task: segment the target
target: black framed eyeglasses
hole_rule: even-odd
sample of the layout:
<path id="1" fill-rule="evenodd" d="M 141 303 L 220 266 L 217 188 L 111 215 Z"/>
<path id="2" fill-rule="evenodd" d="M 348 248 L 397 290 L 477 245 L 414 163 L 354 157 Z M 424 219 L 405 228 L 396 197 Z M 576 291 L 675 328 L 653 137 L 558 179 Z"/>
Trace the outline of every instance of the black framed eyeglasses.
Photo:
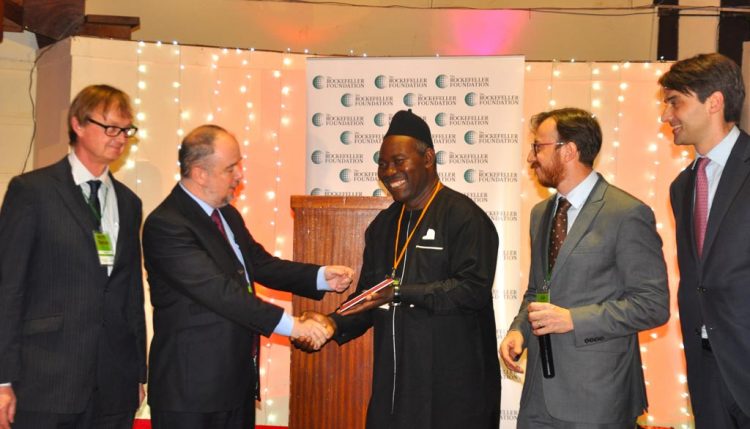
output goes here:
<path id="1" fill-rule="evenodd" d="M 128 137 L 133 137 L 138 132 L 138 128 L 134 126 L 125 127 L 121 127 L 113 125 L 105 124 L 99 122 L 87 116 L 87 121 L 97 125 L 103 128 L 106 136 L 112 137 L 116 137 L 123 133 Z"/>
<path id="2" fill-rule="evenodd" d="M 561 146 L 567 143 L 562 141 L 546 143 L 540 143 L 535 141 L 531 144 L 531 148 L 535 156 L 537 155 L 539 150 L 541 146 L 545 146 L 552 145 Z"/>

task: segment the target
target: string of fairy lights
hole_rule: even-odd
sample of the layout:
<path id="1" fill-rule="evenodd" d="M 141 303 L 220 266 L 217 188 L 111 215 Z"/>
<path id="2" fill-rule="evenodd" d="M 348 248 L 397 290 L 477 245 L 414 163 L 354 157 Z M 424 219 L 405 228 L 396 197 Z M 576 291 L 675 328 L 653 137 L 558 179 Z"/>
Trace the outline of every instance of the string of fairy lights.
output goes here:
<path id="1" fill-rule="evenodd" d="M 269 54 L 278 58 L 277 66 L 269 68 L 267 61 L 254 61 L 254 55 L 263 54 L 251 49 L 229 49 L 183 46 L 178 43 L 136 42 L 134 102 L 138 132 L 138 145 L 132 146 L 123 168 L 135 170 L 137 192 L 148 191 L 153 186 L 138 169 L 140 161 L 170 165 L 168 176 L 175 182 L 180 178 L 175 149 L 172 158 L 146 159 L 155 146 L 172 140 L 177 150 L 184 135 L 192 128 L 203 123 L 216 123 L 235 133 L 245 160 L 243 186 L 234 203 L 246 219 L 262 220 L 248 223 L 254 231 L 262 229 L 274 240 L 268 246 L 273 254 L 280 257 L 290 253 L 291 240 L 285 239 L 292 231 L 280 220 L 280 195 L 285 195 L 284 166 L 284 139 L 293 127 L 306 124 L 290 106 L 296 94 L 304 94 L 304 88 L 294 88 L 301 83 L 287 77 L 286 70 L 306 55 L 283 52 Z M 651 82 L 655 92 L 657 78 L 667 69 L 668 63 L 588 63 L 588 91 L 580 95 L 586 100 L 576 104 L 589 108 L 602 124 L 605 142 L 596 168 L 614 185 L 640 179 L 634 193 L 654 208 L 657 218 L 657 228 L 664 234 L 664 225 L 670 225 L 670 213 L 662 209 L 661 199 L 667 198 L 664 185 L 689 163 L 693 155 L 688 151 L 672 151 L 671 141 L 657 124 L 654 134 L 643 141 L 632 141 L 631 133 L 623 134 L 622 126 L 631 127 L 633 112 L 649 101 L 642 96 L 645 82 Z M 677 370 L 673 380 L 653 370 L 667 349 L 678 357 L 682 345 L 677 335 L 661 336 L 656 330 L 649 333 L 641 348 L 648 391 L 656 388 L 676 395 L 672 403 L 679 404 L 678 409 L 666 413 L 653 406 L 661 398 L 652 398 L 652 412 L 646 415 L 646 424 L 658 424 L 668 420 L 682 429 L 690 428 L 692 419 L 684 369 Z M 269 424 L 283 424 L 288 410 L 279 408 L 287 404 L 268 394 L 288 387 L 274 385 L 273 365 L 282 353 L 288 355 L 288 346 L 277 345 L 266 338 L 260 367 L 263 402 L 257 420 Z M 527 84 L 526 91 L 546 89 L 546 102 L 538 111 L 563 107 L 569 103 L 564 94 L 569 64 L 581 67 L 581 63 L 554 61 L 550 63 L 526 63 L 527 76 L 536 75 L 537 86 Z M 256 186 L 248 168 L 248 156 L 264 156 L 272 166 L 272 181 L 256 180 L 265 187 Z M 148 55 L 169 48 L 173 57 L 171 75 L 151 72 L 156 56 Z M 260 96 L 260 84 L 276 86 L 280 93 L 278 106 Z M 640 150 L 638 170 L 623 165 L 623 155 L 631 155 Z M 531 185 L 525 182 L 521 196 L 523 204 L 531 207 Z M 660 124 L 660 100 L 654 99 L 653 111 L 658 112 L 655 119 Z M 538 68 L 546 69 L 544 78 L 538 77 Z M 156 138 L 156 134 L 171 136 L 166 140 Z M 664 237 L 666 244 L 674 237 Z M 674 422 L 676 413 L 682 420 Z M 191 50 L 186 61 L 186 49 Z M 165 193 L 171 185 L 161 189 Z"/>
<path id="2" fill-rule="evenodd" d="M 290 127 L 294 121 L 285 101 L 293 92 L 293 84 L 285 80 L 284 68 L 292 66 L 296 54 L 280 53 L 278 67 L 255 66 L 252 59 L 255 49 L 234 49 L 204 48 L 184 46 L 175 41 L 170 44 L 140 41 L 135 44 L 135 70 L 136 78 L 133 101 L 136 124 L 139 128 L 137 143 L 132 146 L 123 167 L 135 171 L 137 192 L 154 192 L 153 185 L 142 178 L 138 168 L 139 162 L 172 165 L 162 177 L 173 177 L 173 184 L 181 179 L 177 154 L 182 140 L 189 130 L 201 124 L 212 123 L 219 125 L 234 133 L 240 145 L 243 158 L 243 185 L 233 204 L 239 209 L 248 224 L 250 216 L 269 220 L 255 224 L 251 227 L 256 233 L 263 228 L 274 237 L 270 252 L 282 258 L 291 242 L 284 237 L 290 232 L 279 229 L 278 197 L 283 181 L 282 146 L 279 141 L 281 130 Z M 270 339 L 266 339 L 260 363 L 262 402 L 257 421 L 272 424 L 283 423 L 288 410 L 278 408 L 285 406 L 286 401 L 275 401 L 271 393 L 283 392 L 286 386 L 275 386 L 272 365 L 275 359 L 289 352 L 288 346 L 274 344 Z M 264 73 L 268 73 L 279 88 L 281 103 L 277 108 L 279 121 L 257 125 L 259 90 L 254 91 Z M 252 186 L 253 172 L 248 170 L 248 154 L 257 157 L 259 150 L 272 155 L 274 176 L 268 189 Z M 164 143 L 150 132 L 149 127 L 151 123 L 159 125 L 158 135 L 170 135 L 175 149 L 171 158 L 149 159 L 147 153 L 158 154 L 157 145 Z M 158 74 L 152 69 L 166 49 L 171 50 L 172 59 L 167 62 L 174 67 L 166 74 L 162 63 Z M 187 73 L 204 73 L 210 81 L 196 84 L 194 79 L 186 80 Z M 262 199 L 271 204 L 269 212 L 260 211 L 264 204 L 250 204 Z M 185 49 L 191 49 L 190 63 L 186 64 Z M 161 191 L 164 195 L 172 185 L 166 183 Z M 196 93 L 204 89 L 205 93 L 196 100 Z M 264 104 L 263 109 L 273 109 L 271 105 Z M 278 300 L 269 298 L 272 303 Z M 240 82 L 236 87 L 231 85 Z"/>
<path id="3" fill-rule="evenodd" d="M 546 90 L 546 102 L 537 111 L 574 105 L 586 108 L 586 104 L 602 126 L 603 146 L 595 168 L 612 184 L 624 186 L 654 209 L 657 221 L 656 226 L 665 244 L 665 252 L 672 248 L 674 233 L 663 226 L 671 224 L 671 213 L 668 209 L 668 184 L 693 158 L 688 150 L 672 151 L 672 140 L 664 133 L 661 121 L 662 102 L 658 98 L 658 78 L 668 69 L 669 63 L 588 63 L 590 87 L 588 94 L 576 94 L 574 104 L 570 101 L 571 93 L 563 91 L 579 77 L 567 79 L 565 75 L 568 65 L 577 63 L 572 59 L 571 62 L 527 63 L 527 91 Z M 666 334 L 667 330 L 655 329 L 646 333 L 647 340 L 642 341 L 641 350 L 645 380 L 648 392 L 666 392 L 670 399 L 649 395 L 651 407 L 642 423 L 649 425 L 668 423 L 682 429 L 693 428 L 685 371 L 680 363 L 683 346 L 678 334 Z M 633 141 L 629 134 L 623 134 L 622 125 L 632 126 L 639 113 L 649 101 L 645 94 L 655 100 L 651 111 L 656 112 L 654 133 L 642 141 Z M 677 288 L 677 271 L 672 258 L 667 258 L 670 269 L 670 288 Z M 666 410 L 653 407 L 656 402 L 667 402 L 677 404 L 676 409 Z M 527 200 L 533 185 L 527 181 L 521 200 Z M 676 363 L 653 371 L 671 357 Z M 536 201 L 524 201 L 525 211 L 530 209 Z M 633 154 L 638 158 L 636 170 L 631 167 Z M 677 318 L 673 318 L 670 324 L 678 324 Z"/>

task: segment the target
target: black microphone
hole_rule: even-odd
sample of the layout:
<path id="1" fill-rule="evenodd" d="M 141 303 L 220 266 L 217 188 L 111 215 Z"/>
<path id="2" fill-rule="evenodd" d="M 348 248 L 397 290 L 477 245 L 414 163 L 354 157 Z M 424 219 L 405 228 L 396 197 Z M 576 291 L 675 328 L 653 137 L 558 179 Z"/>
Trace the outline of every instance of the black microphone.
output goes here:
<path id="1" fill-rule="evenodd" d="M 551 346 L 551 342 L 549 334 L 546 334 L 538 337 L 540 348 L 541 359 L 542 365 L 542 369 L 544 378 L 553 378 L 555 375 L 552 347 Z"/>
<path id="2" fill-rule="evenodd" d="M 553 378 L 555 374 L 553 356 L 550 335 L 546 334 L 541 336 L 538 336 L 541 358 L 543 374 L 544 378 Z M 539 302 L 550 303 L 549 286 L 549 281 L 545 280 L 541 288 L 536 292 L 536 301 Z"/>

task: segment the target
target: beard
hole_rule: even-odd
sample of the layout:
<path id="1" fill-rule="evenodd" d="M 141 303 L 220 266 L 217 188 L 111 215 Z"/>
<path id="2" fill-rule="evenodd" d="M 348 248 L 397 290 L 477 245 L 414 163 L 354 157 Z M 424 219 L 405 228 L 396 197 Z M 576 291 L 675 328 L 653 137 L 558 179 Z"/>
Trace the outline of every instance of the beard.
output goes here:
<path id="1" fill-rule="evenodd" d="M 552 164 L 546 167 L 541 165 L 537 160 L 531 164 L 531 168 L 535 173 L 537 180 L 541 186 L 556 188 L 562 180 L 564 176 L 564 169 L 562 164 L 558 158 L 554 157 L 552 160 Z"/>

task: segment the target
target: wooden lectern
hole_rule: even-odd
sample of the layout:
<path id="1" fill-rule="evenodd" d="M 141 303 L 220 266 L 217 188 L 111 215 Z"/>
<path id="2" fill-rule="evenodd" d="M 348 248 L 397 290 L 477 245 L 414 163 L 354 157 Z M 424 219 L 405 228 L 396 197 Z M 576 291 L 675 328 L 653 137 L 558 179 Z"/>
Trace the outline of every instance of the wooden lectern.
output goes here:
<path id="1" fill-rule="evenodd" d="M 367 403 L 370 397 L 372 369 L 372 334 L 371 330 L 363 336 L 340 347 L 333 340 L 317 353 L 308 354 L 292 348 L 289 429 L 355 429 L 364 428 Z M 364 235 L 366 228 L 379 211 L 388 207 L 394 200 L 386 197 L 357 197 L 291 196 L 291 206 L 294 212 L 294 260 L 311 263 L 345 265 L 353 267 L 359 275 L 364 247 Z M 356 280 L 351 289 L 341 294 L 329 293 L 321 302 L 293 296 L 292 300 L 295 316 L 306 310 L 313 310 L 327 314 L 332 312 L 355 290 Z"/>

